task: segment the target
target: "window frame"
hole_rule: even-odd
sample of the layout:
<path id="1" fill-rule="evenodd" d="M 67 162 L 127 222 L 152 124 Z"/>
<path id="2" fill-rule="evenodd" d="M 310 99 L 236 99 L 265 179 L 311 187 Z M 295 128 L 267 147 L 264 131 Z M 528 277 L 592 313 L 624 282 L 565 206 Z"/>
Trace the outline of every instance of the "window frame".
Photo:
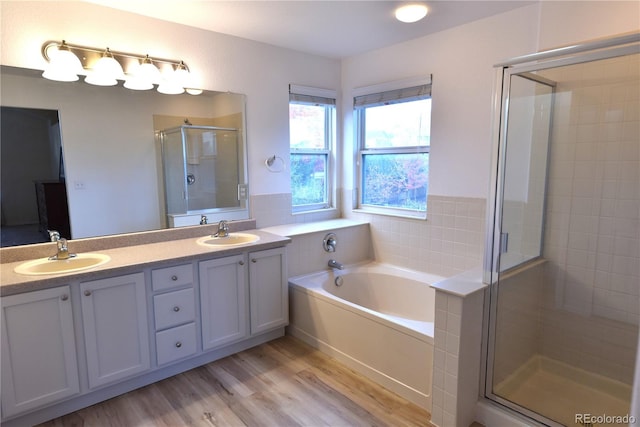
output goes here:
<path id="1" fill-rule="evenodd" d="M 430 155 L 430 145 L 420 146 L 408 146 L 392 148 L 387 147 L 381 148 L 365 148 L 366 109 L 385 104 L 381 103 L 372 103 L 358 106 L 355 100 L 359 97 L 378 95 L 382 97 L 386 94 L 394 92 L 401 94 L 393 103 L 399 103 L 415 101 L 423 99 L 432 99 L 431 90 L 431 74 L 427 77 L 411 79 L 354 89 L 354 123 L 356 141 L 355 166 L 355 172 L 354 177 L 356 181 L 354 185 L 355 189 L 353 211 L 359 212 L 422 219 L 426 219 L 428 208 L 425 201 L 425 210 L 383 206 L 363 203 L 364 192 L 364 157 L 368 155 L 401 154 L 425 154 Z M 428 90 L 428 95 L 417 98 L 413 96 L 402 97 L 402 91 L 419 86 L 425 86 Z M 428 199 L 429 191 L 427 186 L 426 198 Z"/>
<path id="2" fill-rule="evenodd" d="M 291 210 L 293 214 L 304 213 L 308 213 L 314 211 L 322 211 L 335 208 L 335 181 L 336 179 L 334 154 L 336 137 L 336 123 L 337 95 L 336 91 L 305 86 L 293 85 L 289 85 L 289 105 L 294 104 L 324 106 L 325 110 L 325 117 L 324 130 L 325 140 L 323 149 L 305 148 L 291 148 L 291 139 L 289 139 L 289 150 L 290 156 L 299 155 L 321 155 L 325 156 L 326 162 L 324 195 L 325 201 L 318 203 L 313 203 L 301 205 L 293 205 L 293 187 L 291 188 L 292 200 Z M 292 176 L 290 176 L 290 183 L 292 180 Z M 333 104 L 327 101 L 333 101 Z"/>

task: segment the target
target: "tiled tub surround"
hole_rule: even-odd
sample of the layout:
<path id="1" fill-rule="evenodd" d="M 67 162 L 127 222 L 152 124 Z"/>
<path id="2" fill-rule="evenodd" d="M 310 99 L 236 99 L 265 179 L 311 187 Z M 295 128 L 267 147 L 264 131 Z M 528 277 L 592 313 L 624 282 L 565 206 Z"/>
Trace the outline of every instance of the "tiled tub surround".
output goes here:
<path id="1" fill-rule="evenodd" d="M 336 219 L 309 223 L 290 224 L 265 228 L 262 230 L 275 234 L 290 237 L 291 241 L 287 248 L 289 277 L 320 271 L 328 269 L 328 260 L 333 259 L 345 265 L 353 264 L 373 259 L 371 244 L 369 224 L 365 222 L 342 219 Z M 326 252 L 323 247 L 323 238 L 330 232 L 336 233 L 337 243 L 335 252 Z"/>
<path id="2" fill-rule="evenodd" d="M 352 190 L 345 190 L 340 192 L 343 203 L 343 218 L 369 224 L 372 252 L 367 258 L 381 262 L 447 277 L 461 273 L 482 264 L 484 246 L 486 199 L 428 195 L 427 220 L 370 214 L 360 211 L 353 211 L 351 206 Z M 337 219 L 341 215 L 337 209 L 320 210 L 307 213 L 291 214 L 291 193 L 278 194 L 256 195 L 251 197 L 251 208 L 252 216 L 258 219 L 258 228 L 283 226 L 282 235 L 288 235 L 288 227 L 294 224 L 310 224 Z M 294 255 L 291 248 L 290 256 Z"/>
<path id="3" fill-rule="evenodd" d="M 486 287 L 482 282 L 482 269 L 476 268 L 432 285 L 436 289 L 435 302 L 435 317 L 432 404 L 432 424 L 441 427 L 468 427 L 475 419 L 476 405 L 480 394 L 479 383 L 482 356 L 481 351 L 483 311 Z"/>
<path id="4" fill-rule="evenodd" d="M 261 228 L 298 223 L 310 223 L 340 218 L 340 212 L 338 208 L 325 209 L 308 212 L 296 213 L 292 214 L 292 197 L 291 193 L 277 193 L 275 194 L 262 194 L 250 196 L 250 204 L 251 216 L 257 219 L 257 227 Z"/>
<path id="5" fill-rule="evenodd" d="M 481 265 L 483 258 L 486 199 L 438 196 L 429 196 L 427 206 L 427 220 L 378 215 L 345 209 L 345 216 L 350 219 L 366 221 L 370 223 L 373 257 L 377 261 L 446 277 L 450 277 Z M 343 200 L 352 200 L 350 191 L 346 191 Z"/>

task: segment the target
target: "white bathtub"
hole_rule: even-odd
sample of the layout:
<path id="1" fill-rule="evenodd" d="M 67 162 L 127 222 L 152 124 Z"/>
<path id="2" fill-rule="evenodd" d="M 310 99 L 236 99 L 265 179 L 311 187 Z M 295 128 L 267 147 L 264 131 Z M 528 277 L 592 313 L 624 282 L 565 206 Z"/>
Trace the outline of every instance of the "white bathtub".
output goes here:
<path id="1" fill-rule="evenodd" d="M 417 272 L 379 263 L 368 263 L 348 267 L 340 271 L 326 271 L 290 278 L 290 320 L 289 333 L 339 360 L 355 370 L 411 401 L 430 411 L 432 375 L 435 298 L 435 291 L 428 285 L 444 279 L 439 276 Z M 342 282 L 341 287 L 335 284 L 338 276 Z"/>

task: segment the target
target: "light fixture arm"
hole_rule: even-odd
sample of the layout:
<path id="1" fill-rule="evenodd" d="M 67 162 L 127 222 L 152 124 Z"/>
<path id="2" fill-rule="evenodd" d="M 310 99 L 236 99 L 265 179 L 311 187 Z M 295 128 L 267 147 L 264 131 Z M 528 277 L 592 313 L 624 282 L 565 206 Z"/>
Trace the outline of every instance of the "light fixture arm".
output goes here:
<path id="1" fill-rule="evenodd" d="M 67 48 L 79 58 L 84 69 L 92 69 L 94 65 L 104 54 L 106 48 L 96 48 L 73 44 L 71 44 L 63 40 L 62 42 L 54 41 L 48 41 L 43 44 L 42 49 L 42 55 L 47 61 L 51 60 L 50 50 L 56 50 L 64 44 Z M 132 69 L 133 66 L 141 63 L 149 55 L 141 55 L 109 50 L 115 60 L 119 62 L 125 71 Z M 175 70 L 183 67 L 189 72 L 188 66 L 182 60 L 178 60 L 150 57 L 154 64 L 162 66 L 170 66 Z"/>

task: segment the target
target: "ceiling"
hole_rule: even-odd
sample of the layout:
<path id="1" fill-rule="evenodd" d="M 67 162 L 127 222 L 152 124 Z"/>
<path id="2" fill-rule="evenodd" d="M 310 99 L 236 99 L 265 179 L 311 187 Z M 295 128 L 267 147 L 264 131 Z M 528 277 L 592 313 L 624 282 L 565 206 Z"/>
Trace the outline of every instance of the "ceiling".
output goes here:
<path id="1" fill-rule="evenodd" d="M 344 58 L 416 38 L 534 3 L 536 1 L 512 0 L 485 1 L 481 0 L 451 0 L 421 1 L 429 7 L 429 14 L 420 22 L 409 24 L 398 22 L 394 17 L 394 8 L 408 2 L 377 0 L 312 0 L 298 1 L 264 0 L 252 1 L 194 0 L 85 0 L 90 2 L 154 18 L 239 37 L 317 55 L 334 58 Z"/>

